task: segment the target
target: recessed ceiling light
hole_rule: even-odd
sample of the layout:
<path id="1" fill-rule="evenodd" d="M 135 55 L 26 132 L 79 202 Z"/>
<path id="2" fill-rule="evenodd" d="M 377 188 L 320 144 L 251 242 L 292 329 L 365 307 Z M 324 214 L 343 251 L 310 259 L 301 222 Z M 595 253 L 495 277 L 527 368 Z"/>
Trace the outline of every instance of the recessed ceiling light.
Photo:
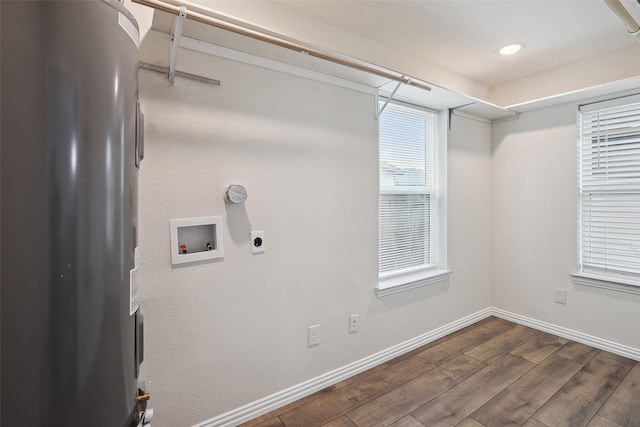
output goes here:
<path id="1" fill-rule="evenodd" d="M 521 43 L 517 43 L 513 44 L 510 44 L 500 48 L 498 52 L 502 55 L 510 55 L 518 52 L 522 49 L 524 45 Z"/>

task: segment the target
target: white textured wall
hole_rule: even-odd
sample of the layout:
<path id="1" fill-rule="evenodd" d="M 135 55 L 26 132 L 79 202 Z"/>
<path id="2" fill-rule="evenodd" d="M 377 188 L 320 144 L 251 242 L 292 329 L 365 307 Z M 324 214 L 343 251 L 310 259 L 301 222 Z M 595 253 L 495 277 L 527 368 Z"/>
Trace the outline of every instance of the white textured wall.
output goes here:
<path id="1" fill-rule="evenodd" d="M 465 117 L 453 115 L 449 133 L 448 184 L 448 216 L 449 266 L 454 272 L 451 281 L 456 288 L 458 301 L 452 299 L 450 309 L 468 303 L 468 300 L 475 300 L 482 308 L 491 306 L 490 282 L 491 272 L 491 256 L 490 252 L 491 238 L 491 147 L 490 143 L 491 133 L 490 124 Z"/>
<path id="2" fill-rule="evenodd" d="M 190 426 L 388 348 L 489 306 L 489 138 L 488 125 L 456 120 L 449 142 L 449 264 L 455 269 L 450 281 L 378 299 L 373 291 L 377 283 L 377 126 L 372 95 L 182 50 L 179 61 L 180 69 L 191 72 L 205 70 L 223 82 L 219 87 L 178 78 L 172 87 L 161 73 L 140 71 L 141 102 L 145 113 L 146 155 L 140 174 L 140 303 L 146 317 L 145 356 L 141 378 L 152 395 L 155 427 Z M 225 255 L 223 260 L 171 268 L 168 219 L 222 214 Z M 245 205 L 225 206 L 222 195 L 226 186 L 235 182 L 247 186 L 249 196 Z M 158 52 L 167 53 L 166 39 L 148 35 L 142 48 L 142 60 Z M 251 255 L 248 236 L 252 229 L 265 230 L 266 254 Z M 307 326 L 321 324 L 321 345 L 307 347 Z M 360 313 L 360 331 L 347 333 L 348 315 Z"/>
<path id="3" fill-rule="evenodd" d="M 522 114 L 519 119 L 493 125 L 492 140 L 492 185 L 493 199 L 492 280 L 493 302 L 496 307 L 518 314 L 640 349 L 640 336 L 637 332 L 637 314 L 640 308 L 640 296 L 572 284 L 570 273 L 577 271 L 577 137 L 577 104 L 567 104 Z M 555 288 L 568 289 L 567 305 L 555 303 Z"/>

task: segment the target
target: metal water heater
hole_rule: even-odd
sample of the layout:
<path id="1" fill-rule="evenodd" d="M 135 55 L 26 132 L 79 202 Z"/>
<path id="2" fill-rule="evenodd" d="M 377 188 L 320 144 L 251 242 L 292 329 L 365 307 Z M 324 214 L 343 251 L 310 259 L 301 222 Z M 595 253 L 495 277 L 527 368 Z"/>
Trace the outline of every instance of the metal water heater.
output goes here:
<path id="1" fill-rule="evenodd" d="M 135 19 L 118 1 L 110 0 L 62 1 L 4 1 L 0 1 L 1 89 L 0 143 L 1 151 L 1 226 L 0 303 L 1 355 L 0 376 L 1 388 L 0 425 L 8 427 L 128 427 L 142 425 L 147 395 L 138 388 L 139 368 L 143 358 L 143 327 L 136 294 L 138 169 L 142 156 L 142 125 L 138 99 L 138 28 Z"/>

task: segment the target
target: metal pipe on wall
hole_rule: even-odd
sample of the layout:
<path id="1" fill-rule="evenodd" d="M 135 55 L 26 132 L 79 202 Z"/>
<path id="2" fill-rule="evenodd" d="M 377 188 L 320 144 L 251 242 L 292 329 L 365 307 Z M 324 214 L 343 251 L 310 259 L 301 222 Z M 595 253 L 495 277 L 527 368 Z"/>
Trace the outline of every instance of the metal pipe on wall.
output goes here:
<path id="1" fill-rule="evenodd" d="M 271 44 L 334 63 L 361 71 L 406 84 L 425 90 L 430 91 L 431 87 L 414 79 L 389 70 L 385 70 L 346 59 L 340 58 L 307 46 L 293 42 L 254 30 L 243 27 L 239 25 L 224 21 L 209 15 L 196 11 L 190 9 L 186 17 L 188 19 Z M 135 3 L 143 5 L 168 13 L 176 15 L 180 14 L 180 7 L 165 2 L 160 0 L 131 0 Z"/>

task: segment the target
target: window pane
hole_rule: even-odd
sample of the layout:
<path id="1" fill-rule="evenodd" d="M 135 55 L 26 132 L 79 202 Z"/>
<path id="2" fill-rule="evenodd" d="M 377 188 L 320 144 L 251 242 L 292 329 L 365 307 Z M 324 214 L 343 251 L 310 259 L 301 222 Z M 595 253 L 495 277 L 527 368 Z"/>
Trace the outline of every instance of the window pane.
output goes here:
<path id="1" fill-rule="evenodd" d="M 380 198 L 379 251 L 380 269 L 381 273 L 390 271 L 419 266 L 432 263 L 430 247 L 431 232 L 430 228 L 431 202 L 429 194 L 408 195 L 382 194 Z"/>
<path id="2" fill-rule="evenodd" d="M 580 228 L 581 270 L 619 277 L 640 279 L 640 102 L 626 105 L 622 104 L 599 110 L 591 107 L 590 111 L 581 113 L 580 164 L 580 187 L 581 205 Z"/>
<path id="3" fill-rule="evenodd" d="M 389 104 L 381 115 L 379 125 L 380 159 L 380 183 L 382 187 L 401 187 L 405 186 L 414 187 L 421 187 L 428 191 L 432 188 L 433 164 L 434 115 L 420 110 L 414 110 Z"/>
<path id="4" fill-rule="evenodd" d="M 379 272 L 383 273 L 434 264 L 433 245 L 433 204 L 435 129 L 436 119 L 435 114 L 422 110 L 389 103 L 379 118 L 380 173 L 379 226 Z"/>

